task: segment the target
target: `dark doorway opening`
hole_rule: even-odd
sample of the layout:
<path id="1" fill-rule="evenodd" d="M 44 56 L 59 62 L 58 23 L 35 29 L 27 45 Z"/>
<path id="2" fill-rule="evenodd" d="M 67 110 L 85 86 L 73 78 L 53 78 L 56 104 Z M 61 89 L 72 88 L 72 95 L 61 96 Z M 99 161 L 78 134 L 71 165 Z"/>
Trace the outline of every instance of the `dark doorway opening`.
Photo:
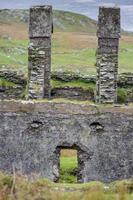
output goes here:
<path id="1" fill-rule="evenodd" d="M 77 179 L 78 163 L 78 151 L 75 149 L 66 149 L 62 148 L 60 149 L 59 160 L 59 170 L 60 176 L 58 182 L 63 183 L 77 183 L 78 180 Z"/>

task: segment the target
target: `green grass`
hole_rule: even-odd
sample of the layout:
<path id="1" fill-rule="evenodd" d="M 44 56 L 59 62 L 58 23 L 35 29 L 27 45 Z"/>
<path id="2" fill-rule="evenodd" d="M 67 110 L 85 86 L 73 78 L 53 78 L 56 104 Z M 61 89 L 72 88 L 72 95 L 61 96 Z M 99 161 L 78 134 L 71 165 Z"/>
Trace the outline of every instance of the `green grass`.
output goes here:
<path id="1" fill-rule="evenodd" d="M 64 81 L 55 80 L 51 80 L 52 86 L 52 88 L 62 88 L 66 87 L 73 88 L 82 88 L 82 89 L 87 91 L 88 92 L 92 95 L 94 95 L 96 86 L 94 83 L 86 83 L 82 81 L 78 80 L 66 82 Z M 122 104 L 123 103 L 127 102 L 128 94 L 128 93 L 133 94 L 133 92 L 132 87 L 128 87 L 126 88 L 118 88 L 117 95 L 118 93 L 118 103 Z M 0 77 L 0 86 L 3 87 L 8 87 L 12 88 L 12 87 L 16 86 L 16 84 L 12 82 Z M 66 99 L 62 100 L 64 99 L 54 99 L 53 102 L 55 101 L 61 102 L 65 101 L 64 102 L 68 101 Z M 21 96 L 23 98 L 25 97 L 26 93 L 26 89 L 24 88 L 22 93 Z M 75 101 L 77 100 L 73 101 L 74 102 L 81 102 L 80 101 Z"/>
<path id="2" fill-rule="evenodd" d="M 72 48 L 69 46 L 67 46 L 66 41 L 65 41 L 61 43 L 61 42 L 64 38 L 60 39 L 58 38 L 53 38 L 52 57 L 52 70 L 61 70 L 68 71 L 68 70 L 76 72 L 80 72 L 83 74 L 93 75 L 96 74 L 96 69 L 95 65 L 96 61 L 95 55 L 96 49 L 92 48 L 84 49 L 85 48 L 80 49 L 76 49 Z M 28 59 L 28 55 L 27 50 L 28 44 L 27 40 L 10 40 L 0 38 L 0 67 L 4 66 L 7 68 L 13 68 L 17 70 L 22 70 L 25 74 L 27 73 Z M 120 46 L 119 63 L 119 73 L 128 72 L 133 72 L 133 45 L 131 44 L 122 43 Z"/>
<path id="3" fill-rule="evenodd" d="M 82 81 L 79 80 L 66 82 L 64 81 L 54 80 L 50 81 L 52 82 L 52 88 L 62 88 L 66 87 L 75 88 L 79 88 L 79 87 L 87 91 L 92 95 L 94 95 L 96 87 L 97 86 L 93 83 L 86 83 Z M 128 98 L 128 93 L 133 94 L 133 90 L 132 87 L 128 87 L 122 88 L 124 87 L 120 88 L 120 86 L 117 91 L 118 99 L 118 103 L 123 104 L 121 103 L 126 103 Z"/>
<path id="4" fill-rule="evenodd" d="M 0 68 L 9 68 L 14 69 L 18 71 L 20 70 L 24 72 L 26 75 L 27 71 L 27 65 L 28 61 L 27 54 L 27 45 L 28 45 L 27 41 L 12 40 L 2 39 L 1 37 L 0 42 Z"/>
<path id="5" fill-rule="evenodd" d="M 96 61 L 95 54 L 96 50 L 94 49 L 67 49 L 67 47 L 65 47 L 66 51 L 63 51 L 63 47 L 61 47 L 59 43 L 60 41 L 57 42 L 56 39 L 53 41 L 52 56 L 52 70 L 61 70 L 68 71 L 68 70 L 76 72 L 80 72 L 83 74 L 93 75 L 96 74 L 96 69 L 95 65 Z M 24 40 L 24 41 L 13 40 L 9 41 L 5 39 L 0 39 L 0 67 L 4 66 L 7 68 L 12 68 L 18 70 L 22 70 L 25 74 L 27 73 L 28 59 L 27 50 L 28 42 Z M 131 45 L 127 46 L 124 44 L 125 45 L 121 45 L 119 57 L 119 73 L 128 72 L 133 72 L 133 46 Z"/>
<path id="6" fill-rule="evenodd" d="M 96 31 L 96 22 L 88 17 L 82 15 L 69 12 L 61 11 L 54 11 L 54 32 L 52 42 L 52 70 L 61 70 L 68 71 L 68 70 L 76 72 L 80 71 L 82 74 L 86 74 L 91 75 L 96 74 L 96 69 L 95 65 L 96 61 L 95 52 L 96 54 L 97 43 L 95 35 Z M 27 18 L 28 14 L 28 10 L 17 10 L 13 11 L 5 10 L 1 10 L 0 15 L 0 25 L 7 28 L 5 34 L 0 30 L 0 67 L 11 68 L 18 70 L 22 70 L 27 75 L 28 59 L 27 50 L 28 46 L 27 31 L 27 23 L 25 23 L 23 19 Z M 133 72 L 133 37 L 127 35 L 126 39 L 122 39 L 120 43 L 119 66 L 119 73 L 126 72 Z M 16 28 L 19 23 L 19 27 L 23 27 L 21 37 L 19 33 L 17 34 Z M 11 38 L 11 32 L 12 30 L 16 32 L 13 38 Z M 2 39 L 7 37 L 8 35 L 10 39 Z M 22 38 L 22 40 L 18 40 L 17 38 Z M 55 32 L 59 30 L 59 33 Z M 11 29 L 10 31 L 7 29 Z"/>
<path id="7" fill-rule="evenodd" d="M 117 95 L 118 93 L 118 103 L 125 103 L 127 100 L 127 90 L 124 88 L 118 88 Z"/>
<path id="8" fill-rule="evenodd" d="M 51 181 L 43 179 L 39 179 L 35 176 L 32 178 L 36 181 L 29 182 L 31 181 L 28 181 L 27 177 L 23 176 L 20 174 L 15 174 L 15 176 L 14 177 L 10 176 L 0 173 L 0 199 L 3 200 L 57 200 L 132 200 L 133 198 L 133 181 L 129 180 L 119 181 L 106 185 L 102 183 L 98 182 L 93 182 L 82 184 L 68 184 L 52 183 Z"/>
<path id="9" fill-rule="evenodd" d="M 60 177 L 59 182 L 62 183 L 77 183 L 77 178 L 75 174 L 77 169 L 78 164 L 77 163 L 77 158 L 76 156 L 74 157 L 61 157 L 60 160 Z"/>
<path id="10" fill-rule="evenodd" d="M 55 31 L 59 31 L 63 30 L 61 31 L 74 32 L 72 31 L 77 32 L 90 32 L 94 33 L 96 29 L 96 21 L 93 20 L 83 15 L 70 12 L 63 11 L 59 11 L 55 10 L 54 13 L 54 18 L 59 20 L 57 21 L 56 19 L 55 22 L 54 27 Z"/>
<path id="11" fill-rule="evenodd" d="M 71 52 L 66 53 L 62 54 L 64 53 L 57 54 L 53 54 L 52 61 L 52 69 L 55 70 L 61 70 L 59 69 L 74 71 L 78 72 L 78 71 L 83 73 L 81 74 L 87 74 L 91 75 L 96 74 L 95 63 L 96 63 L 95 56 L 95 50 L 93 49 L 85 49 L 81 50 L 71 50 Z"/>
<path id="12" fill-rule="evenodd" d="M 120 43 L 119 58 L 119 73 L 132 72 L 133 72 L 133 55 L 132 57 L 133 53 L 133 46 L 132 42 L 130 43 L 122 42 Z"/>
<path id="13" fill-rule="evenodd" d="M 16 84 L 12 82 L 8 81 L 5 79 L 0 77 L 0 86 L 3 87 L 14 87 Z"/>
<path id="14" fill-rule="evenodd" d="M 94 89 L 95 91 L 95 84 L 93 83 L 86 83 L 82 81 L 78 80 L 66 82 L 65 81 L 53 80 L 52 81 L 52 87 L 55 88 L 71 87 L 80 87 L 84 89 L 85 90 L 89 90 L 91 93 Z"/>

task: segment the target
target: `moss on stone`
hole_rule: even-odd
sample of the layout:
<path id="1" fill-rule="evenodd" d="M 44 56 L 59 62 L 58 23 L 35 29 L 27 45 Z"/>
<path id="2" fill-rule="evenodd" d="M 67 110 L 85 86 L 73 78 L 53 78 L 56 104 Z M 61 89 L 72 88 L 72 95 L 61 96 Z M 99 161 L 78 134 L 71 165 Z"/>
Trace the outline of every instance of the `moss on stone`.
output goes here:
<path id="1" fill-rule="evenodd" d="M 0 86 L 3 87 L 12 87 L 16 86 L 16 84 L 12 82 L 0 77 Z"/>
<path id="2" fill-rule="evenodd" d="M 95 84 L 93 83 L 86 83 L 83 81 L 77 80 L 66 82 L 67 81 L 52 80 L 52 87 L 55 88 L 59 88 L 68 87 L 73 88 L 71 87 L 76 88 L 76 87 L 79 88 L 83 88 L 85 90 L 92 92 L 94 92 L 95 88 Z"/>
<path id="3" fill-rule="evenodd" d="M 117 94 L 118 98 L 118 103 L 126 103 L 127 99 L 127 92 L 125 88 L 118 88 Z"/>

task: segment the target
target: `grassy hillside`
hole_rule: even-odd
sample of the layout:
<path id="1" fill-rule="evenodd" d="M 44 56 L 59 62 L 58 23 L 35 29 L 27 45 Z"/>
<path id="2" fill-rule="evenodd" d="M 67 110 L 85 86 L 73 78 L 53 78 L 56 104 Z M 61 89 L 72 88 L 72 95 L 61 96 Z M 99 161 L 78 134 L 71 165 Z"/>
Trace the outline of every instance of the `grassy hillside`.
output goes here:
<path id="1" fill-rule="evenodd" d="M 60 11 L 54 11 L 54 33 L 52 37 L 52 70 L 67 70 L 79 72 L 83 74 L 87 74 L 91 75 L 96 73 L 96 69 L 95 65 L 96 61 L 95 54 L 97 46 L 97 39 L 95 35 L 96 29 L 96 22 L 93 20 L 85 16 L 68 12 Z M 0 68 L 8 68 L 12 69 L 21 70 L 27 75 L 27 68 L 28 58 L 27 54 L 28 40 L 28 10 L 13 10 L 15 11 L 8 10 L 2 10 L 0 13 Z M 133 36 L 125 35 L 127 36 L 123 36 L 120 42 L 119 67 L 119 73 L 126 72 L 133 72 Z"/>
<path id="2" fill-rule="evenodd" d="M 72 32 L 85 32 L 92 33 L 96 32 L 96 21 L 92 20 L 92 19 L 80 14 L 71 13 L 71 12 L 58 11 L 54 11 L 54 25 L 55 31 L 59 31 Z"/>
<path id="3" fill-rule="evenodd" d="M 83 15 L 69 12 L 55 10 L 54 12 L 53 10 L 53 17 L 54 27 L 54 31 L 75 32 L 96 32 L 96 21 L 89 18 Z M 8 10 L 1 10 L 0 13 L 0 23 L 1 25 L 5 24 L 9 25 L 10 24 L 16 24 L 18 23 L 22 25 L 23 24 L 28 23 L 29 17 L 29 11 L 27 10 L 10 10 L 6 9 Z"/>

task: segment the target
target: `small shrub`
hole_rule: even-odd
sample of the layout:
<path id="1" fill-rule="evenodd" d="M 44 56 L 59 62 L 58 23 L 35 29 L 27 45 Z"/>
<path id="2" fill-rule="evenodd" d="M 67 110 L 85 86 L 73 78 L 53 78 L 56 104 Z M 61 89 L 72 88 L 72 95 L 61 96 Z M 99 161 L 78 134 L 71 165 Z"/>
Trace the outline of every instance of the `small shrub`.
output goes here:
<path id="1" fill-rule="evenodd" d="M 126 103 L 127 99 L 127 93 L 125 89 L 123 88 L 119 88 L 117 93 L 118 97 L 118 103 Z"/>
<path id="2" fill-rule="evenodd" d="M 8 188 L 11 188 L 13 183 L 13 181 L 12 177 L 8 176 L 5 176 L 2 181 L 4 183 L 2 184 L 8 186 Z"/>

